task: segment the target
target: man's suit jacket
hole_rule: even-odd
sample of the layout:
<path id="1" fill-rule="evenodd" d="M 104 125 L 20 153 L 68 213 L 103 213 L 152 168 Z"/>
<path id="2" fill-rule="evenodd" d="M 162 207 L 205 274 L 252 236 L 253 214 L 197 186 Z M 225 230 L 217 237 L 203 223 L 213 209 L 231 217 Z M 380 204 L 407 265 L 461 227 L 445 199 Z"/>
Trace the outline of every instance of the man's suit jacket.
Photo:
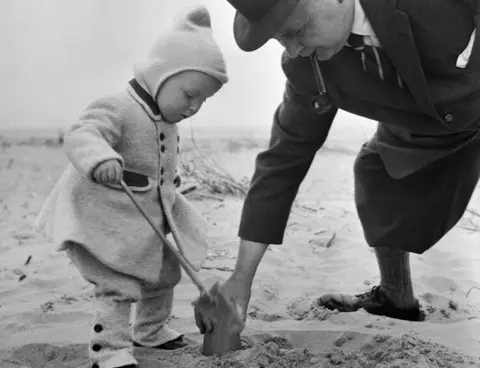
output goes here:
<path id="1" fill-rule="evenodd" d="M 320 64 L 329 96 L 334 106 L 358 115 L 380 121 L 377 137 L 377 148 L 385 163 L 390 174 L 394 177 L 401 177 L 409 174 L 431 162 L 448 154 L 462 146 L 480 130 L 480 34 L 476 38 L 470 60 L 466 68 L 458 68 L 455 62 L 465 48 L 475 27 L 475 14 L 479 14 L 476 0 L 360 0 L 365 12 L 382 46 L 381 50 L 392 63 L 405 84 L 405 88 L 379 80 L 377 73 L 364 71 L 358 52 L 347 47 L 331 59 Z M 284 53 L 282 64 L 287 77 L 286 98 L 291 99 L 311 109 L 317 93 L 312 70 L 308 58 L 291 59 Z"/>
<path id="2" fill-rule="evenodd" d="M 365 12 L 382 46 L 381 50 L 391 62 L 402 79 L 405 88 L 379 80 L 378 74 L 364 71 L 358 51 L 345 47 L 331 59 L 320 63 L 329 97 L 334 107 L 328 114 L 318 114 L 313 105 L 319 95 L 309 58 L 290 58 L 284 53 L 281 63 L 287 80 L 284 98 L 275 115 L 270 148 L 258 156 L 255 173 L 244 206 L 239 232 L 239 236 L 244 239 L 272 244 L 281 243 L 293 200 L 316 152 L 325 140 L 338 108 L 379 122 L 376 134 L 369 144 L 379 153 L 390 175 L 395 178 L 401 178 L 460 148 L 476 136 L 480 126 L 480 0 L 360 0 Z M 466 47 L 474 30 L 477 34 L 467 68 L 457 68 L 456 60 Z"/>

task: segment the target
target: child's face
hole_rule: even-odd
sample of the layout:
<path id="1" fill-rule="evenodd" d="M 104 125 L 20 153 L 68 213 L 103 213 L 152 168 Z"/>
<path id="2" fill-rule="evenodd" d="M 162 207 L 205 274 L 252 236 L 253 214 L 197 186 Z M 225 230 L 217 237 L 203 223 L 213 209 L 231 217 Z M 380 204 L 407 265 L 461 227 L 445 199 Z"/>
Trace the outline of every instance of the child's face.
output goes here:
<path id="1" fill-rule="evenodd" d="M 192 116 L 197 113 L 206 99 L 212 97 L 221 88 L 222 83 L 216 79 L 206 74 L 195 71 L 186 71 L 175 75 L 168 79 L 160 89 L 156 100 L 163 118 L 168 122 L 173 123 L 177 123 L 184 119 Z"/>

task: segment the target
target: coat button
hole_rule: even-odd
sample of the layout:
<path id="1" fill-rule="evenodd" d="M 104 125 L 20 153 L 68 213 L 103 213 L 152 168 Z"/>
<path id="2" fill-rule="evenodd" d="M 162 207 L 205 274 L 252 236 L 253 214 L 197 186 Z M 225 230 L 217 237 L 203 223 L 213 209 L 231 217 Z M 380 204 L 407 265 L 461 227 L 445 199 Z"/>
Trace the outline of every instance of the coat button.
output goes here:
<path id="1" fill-rule="evenodd" d="M 178 135 L 177 137 L 177 142 L 181 141 L 180 140 L 180 137 Z"/>
<path id="2" fill-rule="evenodd" d="M 445 113 L 444 120 L 447 123 L 451 123 L 453 120 L 453 115 L 451 113 L 447 113 L 446 115 Z"/>
<path id="3" fill-rule="evenodd" d="M 176 175 L 173 182 L 174 182 L 174 184 L 177 188 L 180 187 L 181 183 L 181 179 L 180 176 Z"/>
<path id="4" fill-rule="evenodd" d="M 164 180 L 162 179 L 161 178 L 160 185 L 163 185 L 164 184 Z"/>
<path id="5" fill-rule="evenodd" d="M 325 113 L 331 110 L 331 106 L 332 107 L 328 100 L 329 99 L 325 96 L 319 96 L 316 100 L 312 102 L 312 106 L 317 112 L 318 113 Z"/>
<path id="6" fill-rule="evenodd" d="M 164 168 L 162 167 L 160 171 L 160 174 L 163 175 L 164 173 Z"/>
<path id="7" fill-rule="evenodd" d="M 95 364 L 92 364 L 91 368 L 99 368 L 99 365 L 97 363 L 93 363 Z"/>
<path id="8" fill-rule="evenodd" d="M 94 330 L 97 334 L 98 333 L 102 332 L 103 328 L 102 325 L 98 324 L 97 324 L 95 325 L 94 326 Z"/>
<path id="9" fill-rule="evenodd" d="M 163 144 L 161 147 L 161 151 L 162 153 L 165 152 L 165 147 Z"/>
<path id="10" fill-rule="evenodd" d="M 92 350 L 95 352 L 97 352 L 101 350 L 101 345 L 97 344 L 95 344 L 92 346 Z"/>
<path id="11" fill-rule="evenodd" d="M 160 133 L 159 137 L 162 142 L 165 138 L 165 137 L 164 133 Z"/>

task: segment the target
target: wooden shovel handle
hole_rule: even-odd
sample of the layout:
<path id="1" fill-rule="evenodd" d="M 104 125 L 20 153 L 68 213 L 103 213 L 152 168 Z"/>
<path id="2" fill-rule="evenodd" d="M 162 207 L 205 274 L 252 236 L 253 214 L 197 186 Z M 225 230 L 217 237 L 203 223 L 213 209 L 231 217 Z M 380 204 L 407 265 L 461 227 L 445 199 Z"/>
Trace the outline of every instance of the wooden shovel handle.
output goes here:
<path id="1" fill-rule="evenodd" d="M 152 228 L 163 242 L 172 252 L 176 257 L 183 268 L 191 279 L 193 283 L 197 286 L 201 294 L 205 295 L 209 295 L 205 287 L 183 257 L 173 245 L 168 241 L 166 237 L 155 224 L 150 216 L 144 209 L 137 200 L 132 192 L 128 187 L 122 179 L 121 183 L 120 183 L 123 189 L 130 198 L 135 205 L 142 214 L 144 218 L 148 221 Z"/>

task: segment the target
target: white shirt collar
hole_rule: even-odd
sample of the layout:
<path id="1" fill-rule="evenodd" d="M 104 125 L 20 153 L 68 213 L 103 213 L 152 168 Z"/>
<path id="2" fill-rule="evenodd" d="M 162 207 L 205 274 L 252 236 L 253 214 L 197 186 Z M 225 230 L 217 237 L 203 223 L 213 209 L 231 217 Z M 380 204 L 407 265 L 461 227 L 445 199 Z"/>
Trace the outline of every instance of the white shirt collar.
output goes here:
<path id="1" fill-rule="evenodd" d="M 352 29 L 352 33 L 365 36 L 376 36 L 368 20 L 361 4 L 359 0 L 355 0 L 354 17 L 353 25 Z"/>

